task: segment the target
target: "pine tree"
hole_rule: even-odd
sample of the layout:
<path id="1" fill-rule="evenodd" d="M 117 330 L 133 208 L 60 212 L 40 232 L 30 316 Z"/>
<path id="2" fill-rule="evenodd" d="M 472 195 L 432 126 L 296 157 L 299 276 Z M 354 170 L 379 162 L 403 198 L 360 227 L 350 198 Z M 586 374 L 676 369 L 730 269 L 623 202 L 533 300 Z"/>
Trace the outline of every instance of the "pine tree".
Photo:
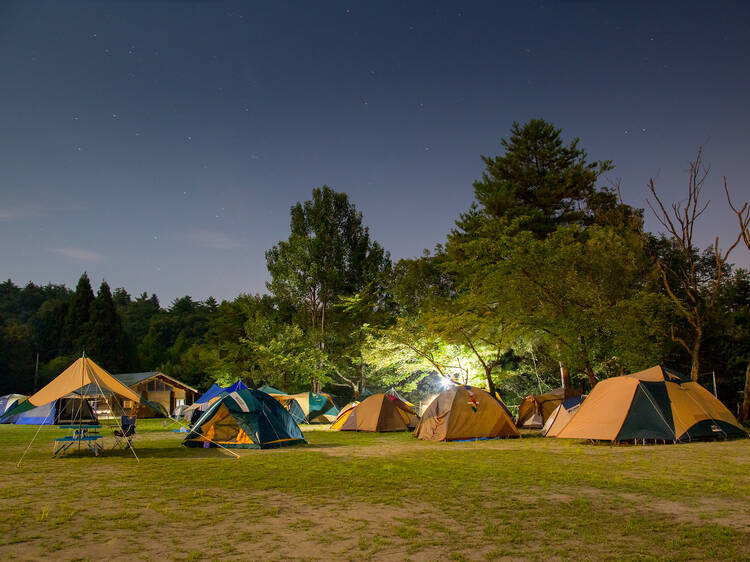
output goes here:
<path id="1" fill-rule="evenodd" d="M 129 345 L 108 284 L 104 280 L 101 285 L 96 298 L 91 305 L 89 327 L 86 348 L 87 353 L 106 369 L 116 372 L 129 368 Z"/>
<path id="2" fill-rule="evenodd" d="M 65 320 L 63 332 L 61 335 L 61 345 L 62 351 L 66 354 L 72 354 L 76 355 L 81 353 L 86 343 L 89 326 L 91 304 L 94 302 L 94 294 L 87 273 L 84 272 L 78 282 L 75 292 L 70 300 L 68 309 Z"/>
<path id="3" fill-rule="evenodd" d="M 486 167 L 481 180 L 474 182 L 475 197 L 478 206 L 475 210 L 496 218 L 513 218 L 523 216 L 528 218 L 528 229 L 542 236 L 561 226 L 584 222 L 592 218 L 585 211 L 588 199 L 596 193 L 596 181 L 601 174 L 613 168 L 611 161 L 595 162 L 586 162 L 586 153 L 579 145 L 579 139 L 575 139 L 566 146 L 562 141 L 560 129 L 541 119 L 533 119 L 524 125 L 514 122 L 510 137 L 501 141 L 505 153 L 494 158 L 482 157 Z M 463 220 L 472 218 L 470 212 Z"/>

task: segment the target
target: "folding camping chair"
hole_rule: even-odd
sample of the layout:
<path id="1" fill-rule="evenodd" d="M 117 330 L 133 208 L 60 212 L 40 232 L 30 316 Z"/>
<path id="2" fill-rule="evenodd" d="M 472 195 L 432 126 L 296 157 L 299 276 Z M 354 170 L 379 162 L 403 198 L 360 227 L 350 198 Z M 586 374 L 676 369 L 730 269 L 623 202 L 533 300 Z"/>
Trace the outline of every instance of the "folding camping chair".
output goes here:
<path id="1" fill-rule="evenodd" d="M 115 442 L 113 449 L 121 447 L 124 449 L 129 447 L 135 437 L 136 429 L 136 417 L 122 416 L 121 419 L 121 428 L 113 431 Z"/>

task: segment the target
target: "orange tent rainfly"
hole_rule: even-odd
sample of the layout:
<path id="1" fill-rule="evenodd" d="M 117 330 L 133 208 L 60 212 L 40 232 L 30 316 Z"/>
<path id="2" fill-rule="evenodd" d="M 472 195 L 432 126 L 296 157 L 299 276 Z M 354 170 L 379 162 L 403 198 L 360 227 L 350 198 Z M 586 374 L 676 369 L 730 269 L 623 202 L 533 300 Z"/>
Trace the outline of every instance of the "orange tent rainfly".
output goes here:
<path id="1" fill-rule="evenodd" d="M 372 395 L 361 402 L 341 412 L 331 428 L 346 431 L 365 431 L 374 432 L 407 431 L 414 429 L 418 422 L 418 417 L 412 408 L 396 397 L 380 393 Z"/>
<path id="2" fill-rule="evenodd" d="M 674 371 L 660 366 L 633 374 L 607 379 L 598 383 L 567 424 L 557 433 L 557 438 L 573 438 L 619 442 L 645 440 L 672 442 L 747 436 L 747 434 L 727 408 L 705 388 Z"/>
<path id="3" fill-rule="evenodd" d="M 497 399 L 484 390 L 470 386 L 456 386 L 439 393 L 425 411 L 413 435 L 420 439 L 442 441 L 488 439 L 504 437 L 520 437 L 519 433 L 506 407 Z"/>

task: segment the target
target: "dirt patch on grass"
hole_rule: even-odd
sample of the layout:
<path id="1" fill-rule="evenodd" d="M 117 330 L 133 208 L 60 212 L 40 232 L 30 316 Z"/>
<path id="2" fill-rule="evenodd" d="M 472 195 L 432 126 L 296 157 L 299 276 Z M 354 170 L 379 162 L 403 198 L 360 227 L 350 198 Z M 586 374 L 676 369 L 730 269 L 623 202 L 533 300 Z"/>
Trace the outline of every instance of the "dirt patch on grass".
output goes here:
<path id="1" fill-rule="evenodd" d="M 627 501 L 635 502 L 647 510 L 668 516 L 680 522 L 704 525 L 708 523 L 724 526 L 743 531 L 750 532 L 750 502 L 745 498 L 720 498 L 716 497 L 700 498 L 688 503 L 659 498 L 650 498 L 646 496 L 631 494 L 620 494 Z"/>
<path id="2" fill-rule="evenodd" d="M 427 560 L 446 558 L 449 528 L 441 523 L 437 514 L 424 506 L 399 506 L 345 502 L 337 506 L 325 501 L 323 507 L 298 498 L 263 492 L 252 492 L 239 496 L 221 492 L 179 511 L 179 506 L 160 505 L 114 511 L 115 506 L 104 503 L 89 506 L 85 513 L 68 505 L 47 507 L 42 501 L 28 508 L 35 515 L 11 540 L 6 534 L 3 549 L 5 557 L 22 560 L 37 560 L 51 557 L 58 560 L 126 560 L 141 559 L 204 560 L 208 559 L 265 560 L 328 560 L 332 559 Z M 428 525 L 430 537 L 424 537 L 423 525 Z"/>
<path id="3" fill-rule="evenodd" d="M 455 443 L 420 442 L 407 434 L 360 434 L 318 431 L 307 433 L 310 444 L 277 450 L 239 451 L 241 459 L 232 459 L 216 449 L 188 449 L 179 444 L 184 434 L 146 430 L 138 435 L 135 448 L 142 462 L 137 463 L 129 451 L 109 452 L 99 458 L 77 453 L 63 459 L 50 459 L 49 441 L 32 449 L 21 471 L 14 467 L 28 440 L 10 439 L 0 449 L 0 498 L 6 507 L 0 514 L 0 547 L 6 556 L 21 559 L 194 560 L 217 559 L 248 560 L 433 560 L 569 559 L 572 553 L 584 559 L 657 557 L 693 559 L 738 559 L 750 548 L 748 468 L 749 441 L 705 447 L 691 445 L 645 448 L 592 447 L 539 438 Z M 16 435 L 0 427 L 0 438 Z M 716 466 L 717 453 L 725 460 Z"/>
<path id="4" fill-rule="evenodd" d="M 676 522 L 698 525 L 712 524 L 750 532 L 750 501 L 746 498 L 708 497 L 691 499 L 690 503 L 632 493 L 620 493 L 594 488 L 581 488 L 574 490 L 551 493 L 540 492 L 540 496 L 553 504 L 570 504 L 583 498 L 592 503 L 615 499 L 624 501 L 634 512 L 648 512 L 668 517 Z"/>

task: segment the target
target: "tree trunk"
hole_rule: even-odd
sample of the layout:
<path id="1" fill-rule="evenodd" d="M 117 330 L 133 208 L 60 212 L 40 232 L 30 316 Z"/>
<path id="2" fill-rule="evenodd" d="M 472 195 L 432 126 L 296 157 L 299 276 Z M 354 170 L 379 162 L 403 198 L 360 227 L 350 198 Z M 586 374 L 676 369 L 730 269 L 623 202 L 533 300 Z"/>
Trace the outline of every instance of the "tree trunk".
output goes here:
<path id="1" fill-rule="evenodd" d="M 321 335 L 319 343 L 319 349 L 324 352 L 325 348 L 325 319 L 326 301 L 321 299 L 321 323 L 320 321 L 321 329 Z M 321 393 L 321 385 L 317 377 L 315 375 L 313 378 L 313 393 Z M 323 366 L 322 361 L 318 366 L 319 370 L 322 370 Z"/>
<path id="2" fill-rule="evenodd" d="M 321 333 L 323 337 L 325 333 L 325 319 L 327 303 L 324 299 L 321 302 Z"/>
<path id="3" fill-rule="evenodd" d="M 750 359 L 746 368 L 744 395 L 744 399 L 741 408 L 740 416 L 742 421 L 746 421 L 750 420 Z"/>
<path id="4" fill-rule="evenodd" d="M 490 368 L 485 368 L 485 372 L 487 381 L 488 392 L 494 397 L 496 396 L 496 392 L 494 383 L 491 377 L 491 373 L 492 369 Z"/>
<path id="5" fill-rule="evenodd" d="M 699 373 L 700 362 L 699 355 L 700 357 L 701 337 L 701 333 L 697 332 L 692 348 L 691 355 L 691 381 L 696 382 L 698 381 Z"/>
<path id="6" fill-rule="evenodd" d="M 564 394 L 565 398 L 570 398 L 573 394 L 572 383 L 570 377 L 568 369 L 560 363 L 561 383 L 564 390 Z"/>
<path id="7" fill-rule="evenodd" d="M 591 366 L 587 360 L 585 367 L 585 370 L 592 388 L 599 382 Z"/>

